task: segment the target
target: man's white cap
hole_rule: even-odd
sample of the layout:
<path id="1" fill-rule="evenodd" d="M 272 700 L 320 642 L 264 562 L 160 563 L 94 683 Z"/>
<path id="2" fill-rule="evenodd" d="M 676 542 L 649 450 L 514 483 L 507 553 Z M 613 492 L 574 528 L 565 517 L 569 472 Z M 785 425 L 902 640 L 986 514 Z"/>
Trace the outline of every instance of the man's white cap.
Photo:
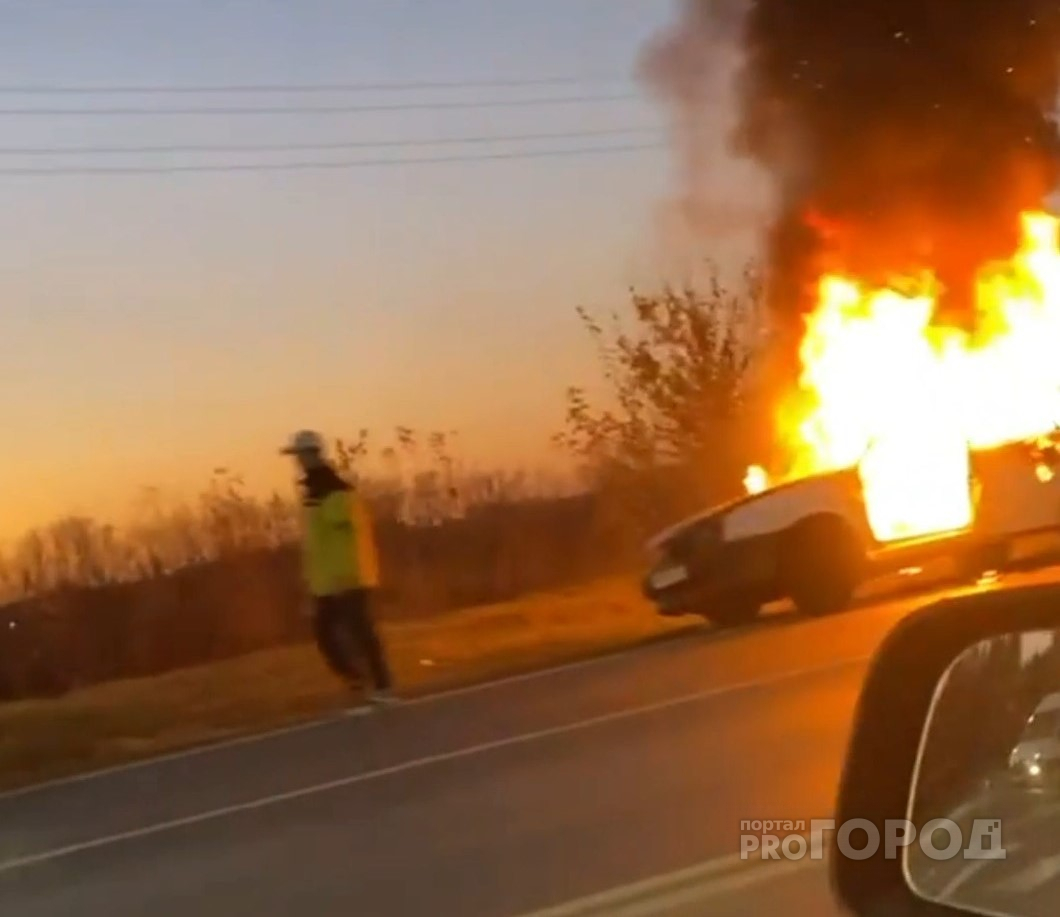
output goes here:
<path id="1" fill-rule="evenodd" d="M 293 455 L 314 452 L 322 454 L 325 450 L 325 443 L 320 434 L 311 430 L 300 430 L 292 435 L 288 443 L 282 450 L 282 454 Z"/>

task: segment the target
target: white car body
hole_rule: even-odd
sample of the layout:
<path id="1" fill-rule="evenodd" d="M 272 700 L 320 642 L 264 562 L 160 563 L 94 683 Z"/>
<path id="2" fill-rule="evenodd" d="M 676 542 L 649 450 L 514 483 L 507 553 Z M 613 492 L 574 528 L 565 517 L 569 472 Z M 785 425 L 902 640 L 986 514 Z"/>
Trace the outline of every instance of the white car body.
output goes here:
<path id="1" fill-rule="evenodd" d="M 659 558 L 645 583 L 645 590 L 664 614 L 688 613 L 690 604 L 708 603 L 736 595 L 761 603 L 785 597 L 784 555 L 800 543 L 801 533 L 809 523 L 823 520 L 856 545 L 856 551 L 871 567 L 894 568 L 915 565 L 928 558 L 991 545 L 1008 545 L 1017 537 L 1060 529 L 1060 434 L 1039 440 L 1015 442 L 972 452 L 974 521 L 970 528 L 914 539 L 880 542 L 870 526 L 857 467 L 806 477 L 718 506 L 684 520 L 653 537 L 648 546 Z M 717 555 L 710 570 L 695 569 L 703 553 Z"/>

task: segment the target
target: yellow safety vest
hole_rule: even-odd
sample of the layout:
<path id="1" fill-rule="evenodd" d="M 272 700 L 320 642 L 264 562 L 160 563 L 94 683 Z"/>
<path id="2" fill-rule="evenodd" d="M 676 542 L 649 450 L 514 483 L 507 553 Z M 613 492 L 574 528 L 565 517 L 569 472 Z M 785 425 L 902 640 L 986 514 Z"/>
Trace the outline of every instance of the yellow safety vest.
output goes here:
<path id="1" fill-rule="evenodd" d="M 377 587 L 380 582 L 379 558 L 371 518 L 363 498 L 333 473 L 325 475 L 324 488 L 308 486 L 304 502 L 303 568 L 308 588 L 312 596 L 327 596 L 352 589 Z"/>

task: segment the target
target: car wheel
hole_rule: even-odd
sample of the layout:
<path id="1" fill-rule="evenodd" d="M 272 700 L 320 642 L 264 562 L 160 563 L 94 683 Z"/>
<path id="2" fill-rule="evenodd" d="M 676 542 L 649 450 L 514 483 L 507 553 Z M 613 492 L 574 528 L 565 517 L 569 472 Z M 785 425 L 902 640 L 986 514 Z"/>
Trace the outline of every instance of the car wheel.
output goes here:
<path id="1" fill-rule="evenodd" d="M 735 627 L 751 623 L 758 618 L 761 610 L 761 605 L 752 599 L 741 596 L 724 596 L 719 598 L 700 613 L 703 617 L 717 627 L 722 628 Z"/>
<path id="2" fill-rule="evenodd" d="M 781 559 L 781 575 L 786 592 L 801 614 L 817 617 L 838 613 L 848 607 L 861 580 L 864 563 L 864 554 L 856 537 L 844 520 L 837 516 L 821 516 L 807 519 L 797 524 L 788 534 Z"/>

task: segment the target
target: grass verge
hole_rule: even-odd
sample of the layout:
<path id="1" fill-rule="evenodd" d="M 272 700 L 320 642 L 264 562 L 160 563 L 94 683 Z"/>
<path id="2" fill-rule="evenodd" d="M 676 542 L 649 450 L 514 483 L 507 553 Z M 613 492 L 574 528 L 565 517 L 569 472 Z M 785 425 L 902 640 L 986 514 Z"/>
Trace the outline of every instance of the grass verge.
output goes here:
<path id="1" fill-rule="evenodd" d="M 325 668 L 311 643 L 262 652 L 220 663 L 173 672 L 151 678 L 108 683 L 69 694 L 63 698 L 18 702 L 0 707 L 0 789 L 6 789 L 289 724 L 332 712 L 349 703 L 349 696 Z M 420 694 L 630 646 L 698 626 L 696 621 L 661 619 L 640 596 L 635 583 L 618 578 L 585 586 L 447 614 L 425 621 L 385 624 L 382 631 L 401 692 Z"/>

